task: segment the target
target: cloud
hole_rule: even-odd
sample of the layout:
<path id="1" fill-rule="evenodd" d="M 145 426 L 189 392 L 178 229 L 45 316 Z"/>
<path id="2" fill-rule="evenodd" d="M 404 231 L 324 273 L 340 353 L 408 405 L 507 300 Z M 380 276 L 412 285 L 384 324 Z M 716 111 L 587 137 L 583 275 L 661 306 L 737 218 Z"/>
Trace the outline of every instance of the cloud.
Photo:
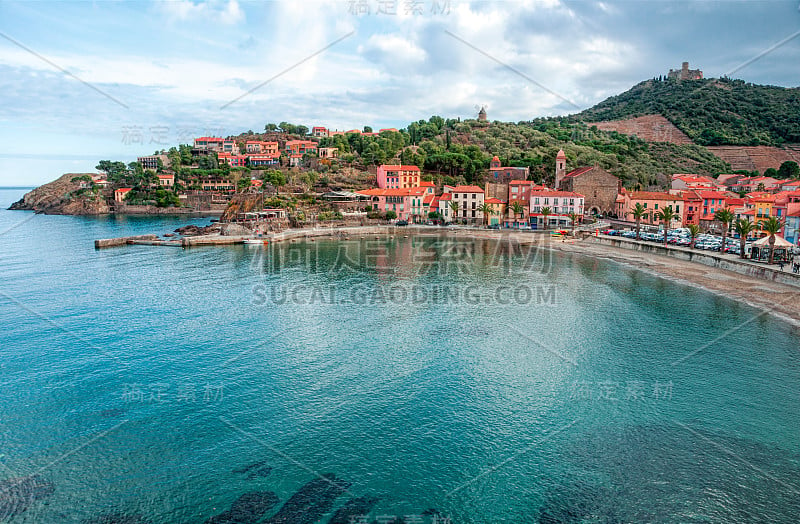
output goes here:
<path id="1" fill-rule="evenodd" d="M 245 14 L 237 0 L 215 0 L 204 2 L 195 2 L 191 0 L 165 0 L 157 3 L 158 10 L 172 22 L 179 21 L 184 22 L 202 20 L 229 25 L 237 24 L 245 20 Z"/>

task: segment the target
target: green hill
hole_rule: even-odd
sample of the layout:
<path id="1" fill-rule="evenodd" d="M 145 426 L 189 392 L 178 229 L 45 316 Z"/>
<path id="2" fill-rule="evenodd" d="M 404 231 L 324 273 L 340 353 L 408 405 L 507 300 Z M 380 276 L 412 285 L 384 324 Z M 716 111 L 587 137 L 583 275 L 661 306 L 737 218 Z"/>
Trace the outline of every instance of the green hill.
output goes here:
<path id="1" fill-rule="evenodd" d="M 640 83 L 622 94 L 611 97 L 591 108 L 570 117 L 572 121 L 608 121 L 660 113 L 699 145 L 740 145 L 744 146 L 767 145 L 780 145 L 786 142 L 800 142 L 800 88 L 788 88 L 752 84 L 728 78 L 678 81 L 659 78 Z"/>

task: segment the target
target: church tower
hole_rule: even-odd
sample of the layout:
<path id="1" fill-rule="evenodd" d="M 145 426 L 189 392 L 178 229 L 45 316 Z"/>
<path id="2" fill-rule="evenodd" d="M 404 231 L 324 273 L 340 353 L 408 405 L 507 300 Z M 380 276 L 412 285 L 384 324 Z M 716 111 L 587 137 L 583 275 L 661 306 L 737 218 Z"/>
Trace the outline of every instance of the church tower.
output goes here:
<path id="1" fill-rule="evenodd" d="M 487 114 L 485 110 L 485 107 L 481 107 L 481 108 L 478 114 L 478 120 L 481 121 L 487 121 Z"/>
<path id="2" fill-rule="evenodd" d="M 558 151 L 556 158 L 555 175 L 555 189 L 558 190 L 560 189 L 561 182 L 566 174 L 566 157 L 565 153 L 563 149 Z"/>

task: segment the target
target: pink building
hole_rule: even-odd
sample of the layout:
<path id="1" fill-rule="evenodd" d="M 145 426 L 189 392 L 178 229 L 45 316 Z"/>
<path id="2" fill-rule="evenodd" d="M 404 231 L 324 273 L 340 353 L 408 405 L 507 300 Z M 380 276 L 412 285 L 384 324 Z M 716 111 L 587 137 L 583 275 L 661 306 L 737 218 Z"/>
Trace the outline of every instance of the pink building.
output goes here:
<path id="1" fill-rule="evenodd" d="M 316 127 L 312 127 L 311 135 L 315 137 L 327 137 L 329 136 L 327 128 L 319 126 L 314 126 Z"/>
<path id="2" fill-rule="evenodd" d="M 420 187 L 421 177 L 420 167 L 413 165 L 382 165 L 377 168 L 377 186 L 382 189 Z"/>
<path id="3" fill-rule="evenodd" d="M 358 193 L 370 197 L 370 205 L 373 210 L 382 212 L 393 211 L 396 213 L 398 219 L 412 221 L 420 221 L 428 218 L 425 209 L 425 197 L 431 195 L 426 195 L 426 189 L 419 187 L 409 187 L 405 188 L 377 188 L 359 191 Z M 432 198 L 428 202 L 429 207 Z"/>
<path id="4" fill-rule="evenodd" d="M 571 222 L 568 216 L 571 213 L 575 213 L 582 219 L 584 212 L 584 195 L 575 192 L 546 190 L 533 192 L 530 198 L 530 222 L 532 228 L 540 229 L 544 227 L 544 217 L 541 212 L 542 208 L 547 207 L 551 210 L 547 218 L 548 226 L 570 226 Z"/>

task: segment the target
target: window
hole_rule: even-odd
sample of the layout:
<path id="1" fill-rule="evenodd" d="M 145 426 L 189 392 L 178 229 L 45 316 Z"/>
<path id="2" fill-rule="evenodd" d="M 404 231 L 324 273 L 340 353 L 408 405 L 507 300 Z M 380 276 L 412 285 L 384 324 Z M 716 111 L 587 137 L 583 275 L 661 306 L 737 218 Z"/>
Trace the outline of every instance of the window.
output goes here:
<path id="1" fill-rule="evenodd" d="M 658 210 L 659 205 L 657 203 L 653 206 L 655 206 L 654 209 L 654 210 Z"/>
<path id="2" fill-rule="evenodd" d="M 680 206 L 676 204 L 675 207 L 675 211 L 676 213 L 680 213 Z"/>
<path id="3" fill-rule="evenodd" d="M 475 199 L 476 198 L 476 194 L 474 192 L 472 195 L 472 199 Z"/>
<path id="4" fill-rule="evenodd" d="M 474 209 L 472 212 L 472 218 L 475 218 L 476 216 L 476 212 Z"/>

